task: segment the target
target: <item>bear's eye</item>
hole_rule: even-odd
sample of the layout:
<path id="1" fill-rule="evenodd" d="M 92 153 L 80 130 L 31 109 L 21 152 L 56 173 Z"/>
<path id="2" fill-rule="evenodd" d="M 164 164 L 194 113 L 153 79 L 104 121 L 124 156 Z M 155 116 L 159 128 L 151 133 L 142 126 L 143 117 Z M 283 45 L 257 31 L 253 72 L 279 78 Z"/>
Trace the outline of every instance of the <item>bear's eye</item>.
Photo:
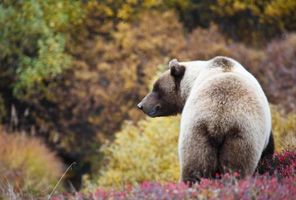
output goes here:
<path id="1" fill-rule="evenodd" d="M 159 83 L 157 81 L 154 85 L 153 90 L 154 92 L 158 92 L 160 90 Z"/>
<path id="2" fill-rule="evenodd" d="M 163 93 L 163 92 L 162 88 L 161 88 L 159 83 L 157 81 L 154 85 L 153 89 L 153 93 L 155 94 L 158 99 L 160 99 Z"/>
<path id="3" fill-rule="evenodd" d="M 162 93 L 160 89 L 155 93 L 157 94 L 157 98 L 160 99 L 161 99 L 162 95 Z"/>

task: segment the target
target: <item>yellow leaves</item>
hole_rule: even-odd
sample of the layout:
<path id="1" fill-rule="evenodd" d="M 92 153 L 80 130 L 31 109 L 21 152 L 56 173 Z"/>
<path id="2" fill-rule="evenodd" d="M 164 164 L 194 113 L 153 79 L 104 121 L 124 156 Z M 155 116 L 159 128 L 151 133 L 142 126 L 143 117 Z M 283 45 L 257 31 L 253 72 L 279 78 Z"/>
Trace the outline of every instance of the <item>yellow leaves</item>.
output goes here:
<path id="1" fill-rule="evenodd" d="M 296 17 L 295 14 L 293 14 L 296 8 L 296 1 L 292 0 L 273 0 L 267 5 L 265 10 L 264 11 L 264 20 L 268 23 L 278 27 L 282 30 L 284 29 L 288 30 L 290 29 L 294 30 L 295 26 Z"/>
<path id="2" fill-rule="evenodd" d="M 246 8 L 244 7 L 246 7 L 244 3 L 237 1 L 236 1 L 233 6 L 233 9 L 237 11 L 241 11 L 242 10 Z"/>
<path id="3" fill-rule="evenodd" d="M 143 6 L 147 8 L 150 8 L 154 6 L 157 6 L 162 5 L 160 4 L 164 2 L 161 0 L 146 0 L 144 1 L 143 2 Z"/>
<path id="4" fill-rule="evenodd" d="M 135 184 L 144 180 L 171 181 L 178 181 L 179 171 L 177 151 L 177 145 L 179 129 L 179 117 L 171 117 L 169 118 L 147 118 L 144 120 L 140 120 L 137 125 L 134 125 L 130 122 L 126 122 L 121 131 L 117 133 L 114 141 L 110 146 L 105 146 L 102 150 L 106 157 L 105 162 L 109 163 L 100 172 L 100 176 L 98 179 L 98 185 L 106 187 L 114 187 L 119 188 L 123 185 L 128 184 Z M 291 140 L 291 138 L 295 138 L 296 130 L 296 114 L 283 115 L 285 114 L 273 105 L 272 107 L 273 130 L 277 151 L 289 144 L 291 145 L 295 145 L 295 139 Z M 206 190 L 202 192 L 202 196 L 209 198 L 214 195 Z"/>
<path id="5" fill-rule="evenodd" d="M 271 106 L 272 118 L 272 129 L 274 134 L 275 140 L 276 150 L 279 152 L 284 149 L 285 149 L 289 146 L 291 147 L 295 147 L 296 145 L 296 138 L 295 140 L 296 134 L 296 115 L 295 113 L 285 114 L 283 110 L 282 111 L 279 107 L 273 106 Z"/>
<path id="6" fill-rule="evenodd" d="M 244 0 L 219 0 L 215 3 L 214 3 L 209 6 L 215 19 L 211 19 L 209 20 L 217 22 L 220 27 L 229 37 L 236 38 L 250 45 L 259 46 L 267 42 L 268 39 L 284 31 L 290 30 L 294 30 L 296 26 L 296 16 L 293 11 L 296 9 L 296 1 L 292 0 L 274 0 L 266 1 Z"/>
<path id="7" fill-rule="evenodd" d="M 134 43 L 134 40 L 137 39 L 133 37 L 134 35 L 132 31 L 130 30 L 132 29 L 131 25 L 125 22 L 122 22 L 117 25 L 118 30 L 121 30 L 119 31 L 114 33 L 113 35 L 116 42 L 118 42 L 117 45 L 120 45 L 122 48 L 127 49 L 131 48 Z"/>
<path id="8" fill-rule="evenodd" d="M 269 3 L 265 10 L 265 14 L 269 16 L 274 18 L 281 17 L 285 12 L 289 12 L 289 10 L 293 10 L 294 9 L 296 4 L 294 0 L 273 0 L 275 1 L 271 1 L 270 5 Z"/>
<path id="9" fill-rule="evenodd" d="M 123 21 L 127 21 L 134 17 L 137 13 L 137 11 L 153 7 L 159 5 L 164 2 L 160 0 L 146 0 L 142 1 L 136 0 L 118 1 L 112 0 L 98 2 L 94 0 L 91 1 L 87 3 L 87 9 L 96 10 L 100 10 L 100 12 L 104 14 L 107 17 L 112 17 L 117 18 Z"/>
<path id="10" fill-rule="evenodd" d="M 130 4 L 136 5 L 138 2 L 138 0 L 128 0 L 126 1 L 129 5 Z"/>
<path id="11" fill-rule="evenodd" d="M 170 117 L 166 118 L 157 118 L 153 119 L 149 118 L 145 120 L 140 120 L 138 124 L 134 125 L 130 122 L 126 122 L 121 131 L 117 133 L 114 143 L 103 150 L 109 163 L 107 167 L 100 171 L 101 176 L 98 180 L 98 184 L 101 186 L 111 186 L 119 188 L 121 185 L 130 184 L 135 184 L 141 181 L 147 180 L 168 181 L 177 181 L 179 176 L 179 169 L 177 151 L 177 144 L 179 129 L 179 117 Z"/>
<path id="12" fill-rule="evenodd" d="M 133 7 L 132 9 L 131 5 L 127 4 L 123 4 L 121 9 L 118 10 L 118 12 L 117 17 L 121 19 L 126 20 L 130 17 L 132 12 L 133 12 Z"/>
<path id="13" fill-rule="evenodd" d="M 242 0 L 218 0 L 216 5 L 214 5 L 213 4 L 212 9 L 216 12 L 221 16 L 234 16 L 241 12 L 246 11 L 244 10 L 248 9 L 254 14 L 260 14 L 256 4 L 255 4 L 254 0 L 246 0 L 248 1 Z"/>
<path id="14" fill-rule="evenodd" d="M 112 11 L 111 7 L 108 6 L 108 5 L 100 3 L 97 1 L 89 1 L 86 5 L 86 10 L 91 12 L 93 11 L 98 13 L 103 14 L 107 17 L 111 17 L 114 16 L 114 12 Z"/>
<path id="15" fill-rule="evenodd" d="M 161 13 L 155 12 L 143 12 L 140 17 L 132 23 L 120 22 L 107 30 L 110 40 L 98 35 L 89 40 L 83 40 L 80 45 L 71 47 L 79 59 L 72 62 L 72 66 L 65 78 L 66 87 L 58 89 L 56 96 L 65 93 L 67 101 L 65 102 L 62 97 L 57 104 L 66 106 L 62 110 L 72 116 L 71 126 L 75 124 L 85 123 L 99 134 L 111 135 L 120 128 L 122 121 L 127 118 L 133 121 L 135 121 L 144 116 L 136 107 L 137 103 L 147 92 L 147 87 L 151 78 L 157 70 L 157 65 L 164 62 L 164 57 L 172 57 L 177 54 L 183 43 L 184 37 L 181 26 L 174 12 L 165 12 Z M 88 18 L 85 22 L 91 24 L 96 23 L 95 19 L 101 17 L 95 15 L 94 19 Z M 95 9 L 96 4 L 89 4 L 94 7 L 88 9 L 95 14 L 97 13 Z M 83 116 L 83 122 L 81 122 L 81 116 Z"/>

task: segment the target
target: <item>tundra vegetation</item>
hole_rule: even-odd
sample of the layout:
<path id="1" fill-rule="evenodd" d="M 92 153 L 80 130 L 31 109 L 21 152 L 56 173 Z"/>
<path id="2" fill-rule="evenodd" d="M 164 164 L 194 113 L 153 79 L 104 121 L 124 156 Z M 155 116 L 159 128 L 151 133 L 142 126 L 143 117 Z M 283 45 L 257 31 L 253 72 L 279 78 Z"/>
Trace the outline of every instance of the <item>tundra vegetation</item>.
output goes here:
<path id="1" fill-rule="evenodd" d="M 247 1 L 243 0 L 202 0 L 198 1 L 160 0 L 110 0 L 106 1 L 92 0 L 29 0 L 25 1 L 1 0 L 0 5 L 0 171 L 0 198 L 8 199 L 39 198 L 46 197 L 53 191 L 52 198 L 59 199 L 146 199 L 185 199 L 196 198 L 247 199 L 258 198 L 264 199 L 295 198 L 295 191 L 296 97 L 296 13 L 296 1 L 290 0 Z M 177 57 L 180 61 L 209 59 L 218 55 L 229 56 L 239 61 L 259 80 L 271 104 L 273 128 L 277 153 L 272 161 L 264 166 L 267 174 L 251 176 L 241 180 L 237 179 L 238 174 L 219 175 L 217 180 L 204 180 L 190 189 L 186 184 L 176 183 L 179 173 L 177 151 L 179 116 L 170 118 L 149 119 L 136 109 L 136 105 L 148 91 L 152 80 L 161 72 L 165 70 L 169 59 Z M 65 171 L 73 162 L 77 163 L 62 176 Z M 54 188 L 61 176 L 63 180 Z"/>

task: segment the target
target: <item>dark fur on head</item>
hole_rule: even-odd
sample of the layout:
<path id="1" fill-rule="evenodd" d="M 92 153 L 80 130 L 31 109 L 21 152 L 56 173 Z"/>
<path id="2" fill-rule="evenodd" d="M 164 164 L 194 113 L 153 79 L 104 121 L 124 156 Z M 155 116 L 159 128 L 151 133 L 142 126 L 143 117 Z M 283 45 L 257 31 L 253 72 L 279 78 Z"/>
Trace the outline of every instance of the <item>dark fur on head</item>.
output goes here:
<path id="1" fill-rule="evenodd" d="M 178 114 L 182 111 L 184 104 L 181 100 L 180 95 L 180 90 L 179 86 L 185 72 L 185 66 L 179 65 L 178 61 L 175 59 L 169 62 L 169 70 L 163 73 L 158 80 L 154 83 L 153 90 L 138 104 L 138 108 L 151 117 L 166 116 Z"/>

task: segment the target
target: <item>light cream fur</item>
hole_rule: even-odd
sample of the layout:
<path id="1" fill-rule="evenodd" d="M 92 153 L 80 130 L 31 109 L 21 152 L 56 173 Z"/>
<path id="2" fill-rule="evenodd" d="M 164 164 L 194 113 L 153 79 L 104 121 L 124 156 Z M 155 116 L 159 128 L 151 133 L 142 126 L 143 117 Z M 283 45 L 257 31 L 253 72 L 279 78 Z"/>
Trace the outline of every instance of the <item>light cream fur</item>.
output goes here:
<path id="1" fill-rule="evenodd" d="M 208 177 L 212 175 L 217 168 L 220 172 L 233 171 L 239 171 L 243 176 L 254 172 L 263 151 L 268 143 L 269 137 L 271 130 L 271 118 L 270 111 L 267 99 L 258 81 L 240 64 L 236 61 L 232 59 L 224 57 L 217 57 L 207 61 L 202 61 L 180 62 L 179 64 L 186 67 L 185 73 L 180 84 L 181 97 L 185 103 L 182 113 L 178 149 L 180 161 L 181 173 L 180 181 L 189 181 L 191 178 Z M 215 59 L 226 59 L 233 64 L 230 69 L 224 70 L 223 66 L 219 67 L 215 66 Z M 223 143 L 223 145 L 219 151 L 209 144 L 209 136 L 216 144 Z"/>

